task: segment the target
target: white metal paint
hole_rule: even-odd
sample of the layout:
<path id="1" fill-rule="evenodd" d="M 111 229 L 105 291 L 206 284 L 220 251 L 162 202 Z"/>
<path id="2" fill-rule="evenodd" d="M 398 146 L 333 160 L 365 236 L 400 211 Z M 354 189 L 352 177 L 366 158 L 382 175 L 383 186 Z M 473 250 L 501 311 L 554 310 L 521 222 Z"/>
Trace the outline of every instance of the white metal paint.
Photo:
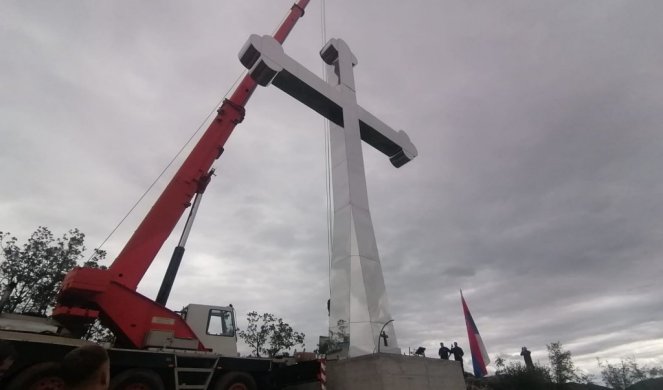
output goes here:
<path id="1" fill-rule="evenodd" d="M 321 57 L 330 67 L 331 81 L 327 83 L 286 55 L 280 45 L 272 37 L 252 35 L 244 46 L 238 57 L 258 84 L 265 86 L 271 83 L 318 112 L 330 120 L 331 134 L 332 177 L 334 212 L 331 276 L 330 319 L 330 338 L 336 342 L 349 357 L 376 353 L 380 339 L 380 331 L 383 327 L 389 345 L 380 347 L 381 352 L 400 353 L 393 323 L 384 326 L 391 318 L 379 256 L 369 209 L 362 150 L 362 139 L 389 156 L 393 164 L 398 167 L 416 157 L 417 151 L 404 131 L 395 131 L 357 104 L 353 71 L 357 59 L 343 40 L 333 38 L 321 49 Z"/>

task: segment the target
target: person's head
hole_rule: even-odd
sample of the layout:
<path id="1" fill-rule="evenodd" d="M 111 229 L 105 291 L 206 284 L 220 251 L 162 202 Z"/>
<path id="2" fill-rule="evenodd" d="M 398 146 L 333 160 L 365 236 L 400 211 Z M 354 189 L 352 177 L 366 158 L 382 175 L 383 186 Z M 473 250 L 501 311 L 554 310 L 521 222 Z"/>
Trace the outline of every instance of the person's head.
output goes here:
<path id="1" fill-rule="evenodd" d="M 442 341 L 440 344 L 441 347 L 444 347 L 444 343 Z"/>
<path id="2" fill-rule="evenodd" d="M 62 376 L 67 389 L 76 390 L 104 390 L 108 389 L 110 381 L 110 363 L 108 355 L 105 349 L 98 345 L 87 345 L 75 349 L 69 352 L 64 358 L 62 364 Z"/>
<path id="3" fill-rule="evenodd" d="M 452 344 L 456 347 L 459 345 L 457 344 L 459 343 L 455 342 Z"/>
<path id="4" fill-rule="evenodd" d="M 8 369 L 12 366 L 15 360 L 17 355 L 16 351 L 12 345 L 8 342 L 4 341 L 0 341 L 0 376 L 1 378 Z"/>

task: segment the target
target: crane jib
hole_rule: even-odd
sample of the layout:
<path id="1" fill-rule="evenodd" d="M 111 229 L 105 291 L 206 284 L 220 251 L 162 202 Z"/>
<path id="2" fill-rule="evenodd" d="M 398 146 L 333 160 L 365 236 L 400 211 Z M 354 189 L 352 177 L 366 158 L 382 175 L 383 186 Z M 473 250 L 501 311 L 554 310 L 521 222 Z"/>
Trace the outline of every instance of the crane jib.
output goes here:
<path id="1" fill-rule="evenodd" d="M 206 349 L 183 319 L 177 314 L 148 298 L 136 292 L 136 288 L 159 251 L 192 201 L 193 196 L 198 192 L 200 183 L 208 178 L 211 166 L 218 157 L 234 128 L 244 117 L 244 107 L 257 86 L 248 74 L 242 80 L 229 98 L 222 104 L 215 119 L 211 123 L 115 260 L 108 269 L 77 268 L 70 272 L 64 279 L 53 317 L 75 333 L 82 331 L 87 323 L 98 317 L 113 331 L 124 346 L 130 348 L 145 348 L 146 335 L 155 326 L 151 318 L 173 318 L 172 324 L 158 324 L 162 331 L 173 332 L 173 338 L 197 341 L 197 349 Z M 299 0 L 294 4 L 274 35 L 274 39 L 282 43 L 291 31 L 298 19 L 302 17 L 309 0 Z"/>

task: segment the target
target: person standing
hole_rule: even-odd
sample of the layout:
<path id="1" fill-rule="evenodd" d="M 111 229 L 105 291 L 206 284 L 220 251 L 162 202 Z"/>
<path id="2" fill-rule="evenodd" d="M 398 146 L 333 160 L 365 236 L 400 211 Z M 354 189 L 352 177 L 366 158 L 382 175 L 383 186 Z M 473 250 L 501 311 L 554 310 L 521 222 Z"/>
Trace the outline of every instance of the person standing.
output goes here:
<path id="1" fill-rule="evenodd" d="M 525 364 L 527 369 L 529 370 L 533 370 L 534 368 L 533 362 L 531 357 L 531 353 L 524 345 L 521 350 L 521 351 L 520 355 L 524 357 Z"/>
<path id="2" fill-rule="evenodd" d="M 440 346 L 438 354 L 439 354 L 440 358 L 444 360 L 448 360 L 450 355 L 451 351 L 450 349 L 444 346 L 444 343 L 440 343 Z"/>
<path id="3" fill-rule="evenodd" d="M 457 342 L 453 342 L 454 347 L 450 349 L 450 351 L 454 356 L 454 360 L 460 362 L 462 372 L 463 372 L 464 375 L 464 370 L 463 359 L 464 353 L 462 349 L 458 346 Z"/>

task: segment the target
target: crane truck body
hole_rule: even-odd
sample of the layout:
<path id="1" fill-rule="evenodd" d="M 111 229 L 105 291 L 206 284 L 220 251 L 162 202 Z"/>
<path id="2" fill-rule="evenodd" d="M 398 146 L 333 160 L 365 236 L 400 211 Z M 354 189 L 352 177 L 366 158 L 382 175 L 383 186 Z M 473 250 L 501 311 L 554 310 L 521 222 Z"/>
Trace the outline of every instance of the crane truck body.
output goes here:
<path id="1" fill-rule="evenodd" d="M 13 365 L 0 377 L 0 388 L 11 390 L 61 389 L 63 385 L 54 364 L 70 350 L 88 342 L 81 339 L 91 324 L 98 320 L 112 331 L 116 341 L 108 350 L 111 363 L 111 390 L 211 389 L 226 390 L 278 389 L 287 385 L 316 380 L 318 371 L 317 362 L 304 353 L 309 359 L 289 359 L 281 360 L 237 357 L 235 315 L 232 306 L 189 305 L 178 313 L 166 308 L 165 303 L 184 250 L 183 242 L 191 226 L 185 227 L 185 234 L 176 249 L 158 299 L 154 301 L 135 290 L 160 249 L 186 210 L 191 207 L 193 213 L 214 172 L 212 165 L 221 155 L 225 143 L 236 125 L 244 119 L 244 107 L 258 84 L 247 74 L 229 98 L 224 101 L 214 119 L 120 253 L 108 268 L 74 268 L 65 277 L 50 319 L 0 313 L 0 340 L 11 345 L 16 352 Z M 273 36 L 281 44 L 304 12 L 309 0 L 297 0 Z"/>

